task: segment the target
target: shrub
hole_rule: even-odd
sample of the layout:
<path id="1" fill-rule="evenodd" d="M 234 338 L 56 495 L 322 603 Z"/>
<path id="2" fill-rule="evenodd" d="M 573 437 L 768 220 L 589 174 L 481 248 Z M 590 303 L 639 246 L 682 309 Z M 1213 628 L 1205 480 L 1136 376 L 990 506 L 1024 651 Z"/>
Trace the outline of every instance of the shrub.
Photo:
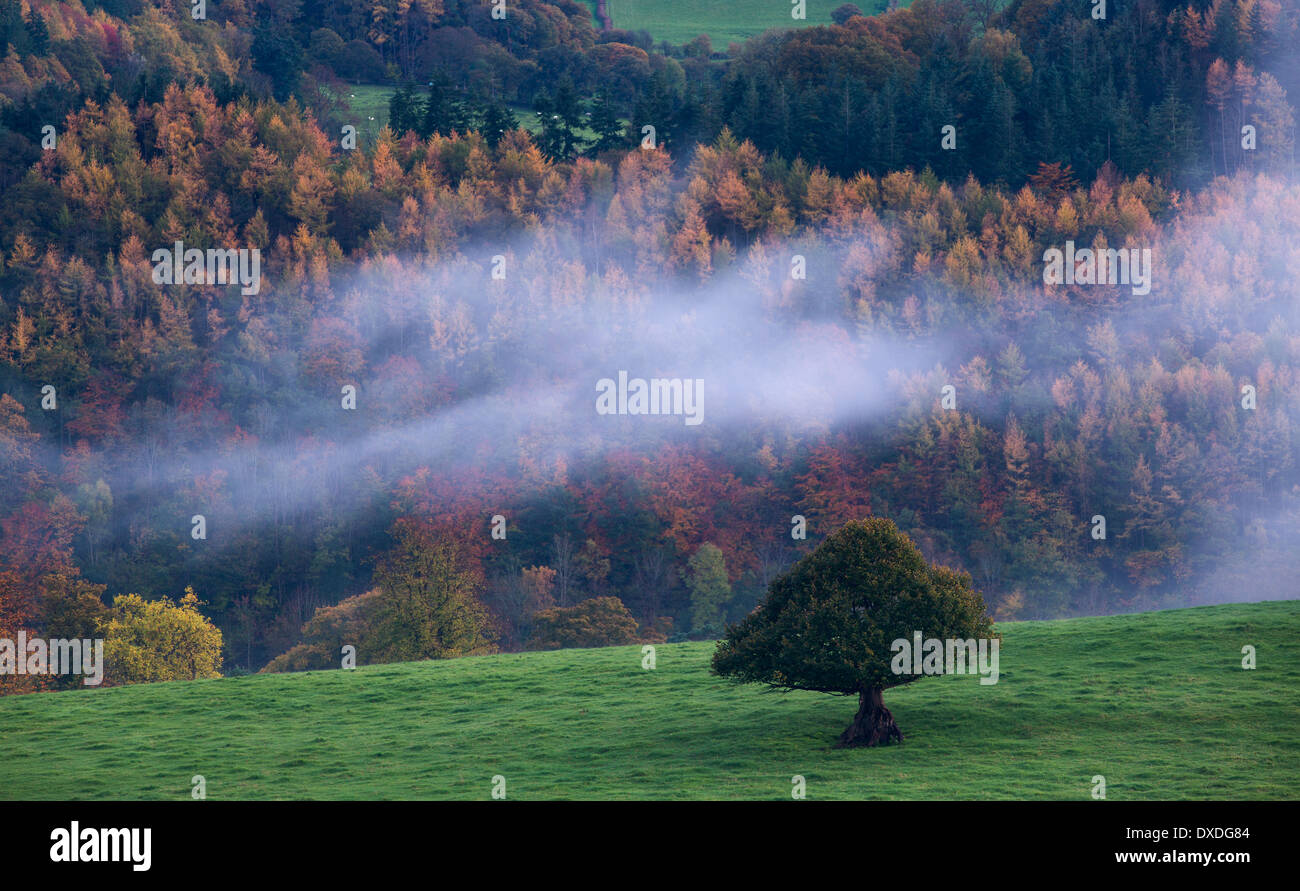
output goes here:
<path id="1" fill-rule="evenodd" d="M 558 607 L 542 611 L 535 615 L 528 648 L 536 650 L 551 650 L 565 648 L 581 648 L 623 645 L 637 642 L 638 624 L 619 598 L 610 596 L 588 599 L 573 607 Z"/>

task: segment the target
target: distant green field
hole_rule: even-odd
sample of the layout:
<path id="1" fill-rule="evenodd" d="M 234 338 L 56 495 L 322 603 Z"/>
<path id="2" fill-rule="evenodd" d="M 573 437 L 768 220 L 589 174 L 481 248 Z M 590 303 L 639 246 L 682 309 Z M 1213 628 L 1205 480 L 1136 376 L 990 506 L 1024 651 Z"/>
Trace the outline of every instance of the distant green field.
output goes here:
<path id="1" fill-rule="evenodd" d="M 715 50 L 724 51 L 729 42 L 738 42 L 772 28 L 786 28 L 831 24 L 831 13 L 848 0 L 806 0 L 804 20 L 792 19 L 793 4 L 788 0 L 608 0 L 608 9 L 615 28 L 649 31 L 656 41 L 665 40 L 675 44 L 687 42 L 702 34 L 709 36 Z M 866 14 L 875 14 L 886 9 L 887 0 L 863 0 L 855 4 Z M 595 10 L 595 3 L 588 4 Z"/>
<path id="2" fill-rule="evenodd" d="M 368 131 L 377 134 L 389 120 L 389 108 L 388 103 L 396 88 L 390 85 L 348 85 L 345 92 L 341 97 L 358 118 L 358 129 L 364 132 Z"/>
<path id="3" fill-rule="evenodd" d="M 789 799 L 792 775 L 804 775 L 809 799 L 1089 799 L 1093 775 L 1104 775 L 1109 799 L 1300 799 L 1300 651 L 1300 601 L 1198 608 L 1138 615 L 1004 624 L 999 683 L 982 687 L 973 676 L 931 678 L 885 694 L 906 741 L 881 749 L 835 750 L 832 744 L 853 715 L 856 700 L 811 693 L 781 695 L 733 685 L 707 673 L 713 643 L 659 645 L 656 670 L 642 670 L 639 647 L 503 655 L 285 675 L 267 675 L 0 698 L 0 799 L 187 799 L 193 775 L 205 776 L 209 799 L 489 799 L 494 775 L 504 776 L 510 799 Z M 1241 648 L 1257 647 L 1258 669 L 1241 669 Z"/>
<path id="4" fill-rule="evenodd" d="M 389 100 L 396 91 L 396 86 L 380 84 L 381 85 L 348 85 L 341 97 L 354 114 L 359 130 L 370 142 L 389 121 Z M 515 107 L 513 110 L 523 126 L 533 132 L 541 127 L 529 120 L 536 116 Z M 423 101 L 424 95 L 421 91 L 419 101 Z"/>
<path id="5" fill-rule="evenodd" d="M 368 142 L 389 122 L 389 100 L 396 91 L 396 87 L 389 85 L 349 85 L 342 97 L 354 113 L 358 122 L 358 129 Z M 541 131 L 540 118 L 534 111 L 523 106 L 510 106 L 520 127 L 535 135 Z M 577 131 L 580 137 L 587 140 L 594 139 L 594 133 L 586 127 Z"/>

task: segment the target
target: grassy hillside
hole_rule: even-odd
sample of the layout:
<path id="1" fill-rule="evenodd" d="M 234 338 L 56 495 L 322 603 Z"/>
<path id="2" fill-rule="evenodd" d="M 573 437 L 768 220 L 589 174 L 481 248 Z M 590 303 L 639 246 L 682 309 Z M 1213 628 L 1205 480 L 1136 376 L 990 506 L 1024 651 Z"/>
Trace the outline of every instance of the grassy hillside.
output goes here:
<path id="1" fill-rule="evenodd" d="M 505 775 L 509 798 L 788 799 L 794 773 L 806 776 L 809 799 L 927 798 L 931 799 L 1088 798 L 1092 775 L 1105 775 L 1110 799 L 1300 799 L 1300 699 L 1295 695 L 1300 679 L 1300 601 L 1199 608 L 1140 615 L 1004 624 L 1000 683 L 981 687 L 973 676 L 934 678 L 885 694 L 907 741 L 886 749 L 839 751 L 830 747 L 853 715 L 855 700 L 810 693 L 766 694 L 709 676 L 710 643 L 659 645 L 657 670 L 642 670 L 638 647 L 495 656 L 288 675 L 272 675 L 11 697 L 0 700 L 1 799 L 186 799 L 195 773 L 206 777 L 209 799 L 489 798 L 492 775 Z M 1245 643 L 1257 646 L 1258 670 L 1242 671 L 1240 650 Z"/>
<path id="2" fill-rule="evenodd" d="M 608 9 L 615 28 L 649 31 L 656 41 L 665 40 L 675 44 L 687 42 L 702 34 L 707 34 L 716 50 L 725 50 L 728 42 L 738 42 L 772 28 L 831 25 L 831 12 L 849 0 L 806 0 L 804 21 L 791 19 L 792 3 L 788 0 L 727 0 L 723 3 L 712 0 L 608 0 Z M 867 15 L 884 11 L 888 0 L 857 0 L 856 5 Z"/>

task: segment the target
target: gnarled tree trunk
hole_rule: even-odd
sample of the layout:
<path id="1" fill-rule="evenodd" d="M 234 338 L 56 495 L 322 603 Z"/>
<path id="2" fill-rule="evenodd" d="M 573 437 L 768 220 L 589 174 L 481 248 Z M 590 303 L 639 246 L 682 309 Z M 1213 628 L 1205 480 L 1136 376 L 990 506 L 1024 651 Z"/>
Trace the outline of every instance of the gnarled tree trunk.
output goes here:
<path id="1" fill-rule="evenodd" d="M 903 737 L 888 709 L 884 706 L 882 688 L 872 688 L 861 692 L 859 709 L 853 721 L 839 738 L 838 747 L 871 747 L 887 744 L 894 740 L 901 742 Z"/>

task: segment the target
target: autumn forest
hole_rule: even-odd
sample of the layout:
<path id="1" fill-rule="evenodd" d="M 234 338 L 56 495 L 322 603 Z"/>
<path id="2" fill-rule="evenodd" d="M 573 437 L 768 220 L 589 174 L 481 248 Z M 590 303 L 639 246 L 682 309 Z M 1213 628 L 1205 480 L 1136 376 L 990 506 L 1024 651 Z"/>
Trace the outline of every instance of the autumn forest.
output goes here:
<path id="1" fill-rule="evenodd" d="M 511 0 L 505 20 L 472 0 L 210 0 L 199 19 L 188 2 L 0 0 L 0 636 L 86 637 L 164 597 L 212 622 L 224 674 L 333 667 L 349 641 L 365 662 L 639 641 L 712 640 L 753 611 L 776 576 L 850 519 L 889 517 L 931 561 L 968 573 L 996 619 L 1095 615 L 1295 594 L 1300 570 L 1300 250 L 1294 126 L 1300 10 L 1294 0 L 1138 0 L 1094 19 L 1087 3 L 915 1 L 908 7 L 762 34 L 740 44 L 670 43 L 602 21 L 590 3 Z M 620 376 L 701 381 L 700 419 L 597 412 L 598 381 Z M 1045 281 L 1044 252 L 1149 252 L 1150 284 Z M 157 251 L 258 251 L 260 285 L 158 276 Z M 384 89 L 379 122 L 348 104 L 364 87 Z M 0 677 L 5 693 L 60 685 L 60 679 Z M 400 593 L 425 578 L 442 580 L 428 603 Z"/>

